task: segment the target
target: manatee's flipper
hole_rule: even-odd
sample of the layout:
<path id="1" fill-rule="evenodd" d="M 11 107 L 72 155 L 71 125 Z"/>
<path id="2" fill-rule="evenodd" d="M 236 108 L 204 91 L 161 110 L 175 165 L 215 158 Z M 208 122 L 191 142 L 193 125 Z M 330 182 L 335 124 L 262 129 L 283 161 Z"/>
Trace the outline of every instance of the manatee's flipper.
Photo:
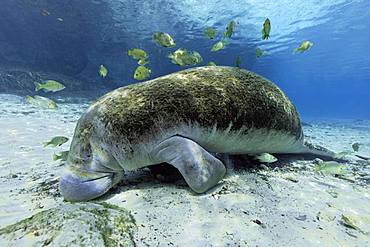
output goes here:
<path id="1" fill-rule="evenodd" d="M 226 169 L 222 162 L 216 158 L 195 142 L 184 137 L 178 136 L 174 136 L 167 139 L 157 145 L 151 153 L 151 157 L 158 163 L 165 162 L 172 165 L 178 169 L 191 189 L 197 193 L 203 193 L 218 183 L 222 179 L 226 172 Z"/>
<path id="2" fill-rule="evenodd" d="M 61 177 L 60 183 L 59 185 L 60 191 L 65 200 L 70 201 L 87 201 L 98 197 L 104 194 L 111 188 L 121 180 L 123 173 L 105 172 L 107 171 L 102 172 L 90 171 L 84 170 L 70 166 L 66 169 Z"/>

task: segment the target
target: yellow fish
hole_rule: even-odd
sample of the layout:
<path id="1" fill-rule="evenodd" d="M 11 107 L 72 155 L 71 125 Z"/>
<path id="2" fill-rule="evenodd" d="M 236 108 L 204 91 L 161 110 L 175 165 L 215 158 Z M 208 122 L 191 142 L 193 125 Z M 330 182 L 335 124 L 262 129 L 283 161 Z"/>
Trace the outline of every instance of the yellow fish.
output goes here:
<path id="1" fill-rule="evenodd" d="M 263 25 L 262 32 L 262 38 L 263 40 L 267 40 L 270 36 L 271 27 L 271 23 L 269 19 L 267 18 L 264 23 Z"/>
<path id="2" fill-rule="evenodd" d="M 56 103 L 52 100 L 48 98 L 36 95 L 37 96 L 32 97 L 30 96 L 26 96 L 26 101 L 36 107 L 46 108 L 48 109 L 52 109 L 54 110 L 58 108 Z"/>
<path id="3" fill-rule="evenodd" d="M 228 25 L 225 32 L 224 33 L 224 37 L 231 38 L 232 34 L 234 33 L 234 29 L 235 29 L 237 23 L 234 21 L 230 21 Z"/>
<path id="4" fill-rule="evenodd" d="M 35 82 L 35 87 L 36 85 L 35 91 L 38 91 L 42 89 L 47 92 L 55 92 L 60 91 L 66 88 L 65 87 L 63 84 L 62 84 L 54 80 L 48 80 L 43 83 L 45 84 L 38 83 L 40 82 Z"/>
<path id="5" fill-rule="evenodd" d="M 141 65 L 139 66 L 138 66 L 134 73 L 134 78 L 137 80 L 142 80 L 146 79 L 150 77 L 151 71 L 150 69 L 142 65 Z"/>
<path id="6" fill-rule="evenodd" d="M 46 147 L 49 146 L 49 145 L 53 147 L 60 146 L 65 143 L 68 142 L 69 138 L 62 136 L 56 136 L 54 137 L 49 141 L 43 143 L 45 148 Z"/>
<path id="7" fill-rule="evenodd" d="M 70 151 L 63 151 L 58 154 L 54 154 L 56 153 L 53 154 L 53 159 L 54 161 L 58 160 L 67 161 L 68 156 L 69 152 Z"/>
<path id="8" fill-rule="evenodd" d="M 167 33 L 161 32 L 157 32 L 153 34 L 153 40 L 156 41 L 157 44 L 161 46 L 170 48 L 175 46 L 176 44 L 176 43 L 172 37 Z"/>
<path id="9" fill-rule="evenodd" d="M 300 46 L 294 50 L 296 54 L 297 52 L 302 53 L 309 50 L 313 45 L 313 43 L 309 41 L 305 41 L 303 42 L 302 42 Z"/>
<path id="10" fill-rule="evenodd" d="M 225 48 L 228 42 L 226 40 L 222 40 L 214 44 L 211 50 L 211 51 L 215 52 L 221 50 Z"/>
<path id="11" fill-rule="evenodd" d="M 200 63 L 203 61 L 201 55 L 197 52 L 196 51 L 190 52 L 188 50 L 180 48 L 174 52 L 169 54 L 168 56 L 171 60 L 171 62 L 180 66 L 193 65 L 199 64 Z"/>
<path id="12" fill-rule="evenodd" d="M 132 48 L 134 49 L 128 51 L 128 55 L 133 57 L 134 59 L 138 60 L 143 59 L 147 59 L 148 57 L 147 53 L 144 50 L 136 48 Z"/>
<path id="13" fill-rule="evenodd" d="M 255 155 L 255 159 L 261 162 L 262 163 L 273 163 L 277 161 L 278 159 L 274 156 L 268 153 L 262 153 L 260 154 L 256 156 Z"/>
<path id="14" fill-rule="evenodd" d="M 104 78 L 107 76 L 108 72 L 107 68 L 103 65 L 100 65 L 99 70 L 99 75 Z"/>
<path id="15" fill-rule="evenodd" d="M 210 39 L 214 39 L 216 37 L 217 33 L 217 31 L 213 28 L 209 28 L 211 27 L 207 28 L 204 32 L 204 35 Z"/>

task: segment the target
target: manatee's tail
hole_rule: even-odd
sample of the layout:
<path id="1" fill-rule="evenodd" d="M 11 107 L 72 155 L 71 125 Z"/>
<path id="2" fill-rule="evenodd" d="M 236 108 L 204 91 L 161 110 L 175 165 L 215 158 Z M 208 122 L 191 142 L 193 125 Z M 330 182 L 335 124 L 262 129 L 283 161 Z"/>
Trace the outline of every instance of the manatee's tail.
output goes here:
<path id="1" fill-rule="evenodd" d="M 304 145 L 302 152 L 303 153 L 313 154 L 316 155 L 320 156 L 340 160 L 343 158 L 340 158 L 336 157 L 336 153 L 324 147 L 317 145 L 312 144 L 308 142 L 305 142 Z M 370 160 L 370 158 L 360 155 L 354 154 L 354 156 L 364 160 Z"/>
<path id="2" fill-rule="evenodd" d="M 305 153 L 312 154 L 324 157 L 326 157 L 330 158 L 335 159 L 335 152 L 331 151 L 328 149 L 324 147 L 317 145 L 312 144 L 308 142 L 305 142 L 303 148 L 302 153 Z"/>

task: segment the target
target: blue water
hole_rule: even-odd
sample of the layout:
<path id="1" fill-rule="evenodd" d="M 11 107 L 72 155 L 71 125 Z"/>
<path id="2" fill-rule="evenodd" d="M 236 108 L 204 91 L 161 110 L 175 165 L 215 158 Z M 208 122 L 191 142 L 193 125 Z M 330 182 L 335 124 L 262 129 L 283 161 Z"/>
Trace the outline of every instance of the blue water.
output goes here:
<path id="1" fill-rule="evenodd" d="M 209 61 L 213 61 L 220 65 L 234 65 L 236 57 L 240 56 L 242 60 L 242 67 L 258 73 L 273 81 L 285 91 L 295 104 L 303 118 L 370 118 L 370 53 L 369 49 L 370 33 L 370 1 L 366 0 L 351 1 L 345 0 L 278 0 L 274 1 L 262 0 L 210 0 L 206 1 L 184 0 L 141 1 L 111 0 L 50 1 L 13 0 L 3 2 L 0 11 L 0 68 L 26 68 L 31 71 L 45 71 L 68 75 L 83 81 L 86 91 L 98 84 L 109 89 L 137 82 L 132 78 L 137 63 L 126 55 L 128 49 L 138 47 L 146 50 L 150 55 L 151 79 L 181 69 L 169 61 L 166 54 L 181 47 L 200 52 L 205 64 Z M 231 19 L 238 22 L 230 44 L 226 49 L 215 53 L 209 50 L 216 41 L 205 38 L 203 32 L 206 27 L 215 27 L 222 34 L 227 24 Z M 152 41 L 151 36 L 156 30 L 170 33 L 178 44 L 172 49 L 160 48 Z M 271 20 L 272 28 L 270 40 L 261 41 L 261 29 L 263 22 L 267 17 Z M 293 54 L 293 50 L 304 40 L 310 40 L 315 44 L 308 52 L 301 54 Z M 99 78 L 97 71 L 100 64 L 104 64 L 109 69 L 109 81 Z M 258 59 L 254 56 L 257 46 L 269 53 Z"/>

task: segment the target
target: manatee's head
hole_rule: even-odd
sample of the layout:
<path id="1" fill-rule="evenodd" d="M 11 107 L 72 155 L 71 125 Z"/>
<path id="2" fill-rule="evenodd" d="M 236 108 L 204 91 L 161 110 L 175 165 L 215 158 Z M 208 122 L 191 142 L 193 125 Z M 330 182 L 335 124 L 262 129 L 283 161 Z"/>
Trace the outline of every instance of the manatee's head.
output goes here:
<path id="1" fill-rule="evenodd" d="M 68 157 L 66 167 L 63 172 L 60 181 L 59 188 L 61 193 L 65 200 L 70 201 L 87 201 L 98 197 L 104 194 L 115 184 L 121 179 L 121 175 L 103 165 L 108 163 L 108 158 L 103 155 L 99 152 L 92 148 L 90 141 L 94 130 L 91 124 L 82 117 L 77 125 Z"/>

